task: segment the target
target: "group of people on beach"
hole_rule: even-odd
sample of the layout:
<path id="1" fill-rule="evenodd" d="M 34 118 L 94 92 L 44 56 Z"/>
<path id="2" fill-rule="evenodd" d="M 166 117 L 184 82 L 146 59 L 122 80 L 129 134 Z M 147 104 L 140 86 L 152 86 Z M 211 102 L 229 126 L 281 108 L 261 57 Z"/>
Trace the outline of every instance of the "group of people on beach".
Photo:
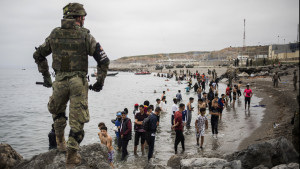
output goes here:
<path id="1" fill-rule="evenodd" d="M 208 130 L 208 120 L 207 109 L 211 117 L 210 119 L 212 135 L 216 140 L 218 137 L 218 124 L 222 117 L 223 109 L 229 106 L 235 107 L 235 101 L 240 98 L 242 94 L 241 91 L 242 83 L 240 80 L 238 84 L 233 85 L 228 84 L 226 89 L 222 95 L 218 88 L 218 83 L 215 79 L 211 79 L 210 83 L 208 83 L 208 77 L 197 72 L 196 77 L 192 76 L 182 75 L 190 88 L 193 88 L 198 100 L 197 107 L 196 110 L 193 106 L 195 98 L 190 97 L 187 104 L 184 104 L 180 89 L 174 97 L 170 119 L 171 123 L 171 128 L 176 134 L 174 144 L 174 151 L 176 155 L 178 151 L 177 147 L 180 142 L 182 147 L 182 152 L 185 152 L 184 133 L 183 135 L 184 128 L 191 129 L 192 118 L 193 112 L 197 111 L 197 116 L 195 120 L 195 129 L 197 146 L 203 149 L 205 130 Z M 122 153 L 121 160 L 124 160 L 128 154 L 127 147 L 129 142 L 133 137 L 132 132 L 134 132 L 134 155 L 137 155 L 138 147 L 140 143 L 142 156 L 145 154 L 145 147 L 148 147 L 148 161 L 153 157 L 155 139 L 157 128 L 159 125 L 161 112 L 164 113 L 168 113 L 168 107 L 166 99 L 166 92 L 163 90 L 161 97 L 156 99 L 155 106 L 147 100 L 142 104 L 135 104 L 133 112 L 134 120 L 131 120 L 128 116 L 128 109 L 126 108 L 122 111 L 118 111 L 116 114 L 116 119 L 113 119 L 116 142 L 116 149 Z M 114 149 L 112 138 L 107 131 L 108 129 L 105 123 L 101 122 L 98 125 L 99 131 L 98 135 L 101 143 L 108 147 L 108 161 L 113 169 Z M 248 83 L 243 93 L 245 98 L 245 110 L 248 103 L 249 110 L 251 98 L 253 94 Z M 193 77 L 197 79 L 194 85 L 191 86 Z M 206 88 L 207 84 L 209 88 L 206 94 Z"/>
<path id="2" fill-rule="evenodd" d="M 193 87 L 198 99 L 197 110 L 193 106 L 194 98 L 190 97 L 187 104 L 182 103 L 182 95 L 180 89 L 173 99 L 172 112 L 170 121 L 171 121 L 172 130 L 176 133 L 174 144 L 174 151 L 176 155 L 178 152 L 178 144 L 181 143 L 183 153 L 185 151 L 184 136 L 183 132 L 185 127 L 191 130 L 192 116 L 193 112 L 197 111 L 197 116 L 195 121 L 196 141 L 198 146 L 203 149 L 205 130 L 208 130 L 208 117 L 206 113 L 207 108 L 211 116 L 210 120 L 212 132 L 212 136 L 216 139 L 218 138 L 218 124 L 222 117 L 223 109 L 231 105 L 234 107 L 236 100 L 240 98 L 242 94 L 241 91 L 242 84 L 241 80 L 238 84 L 231 86 L 228 84 L 224 93 L 219 96 L 218 85 L 214 78 L 208 84 L 204 74 L 196 76 L 197 80 Z M 128 153 L 127 149 L 128 143 L 132 138 L 132 132 L 134 132 L 134 155 L 137 155 L 139 143 L 141 146 L 141 152 L 144 156 L 146 145 L 148 148 L 148 161 L 153 157 L 155 138 L 158 125 L 159 127 L 160 115 L 162 113 L 168 113 L 166 97 L 166 93 L 164 90 L 161 97 L 156 99 L 156 103 L 154 107 L 147 99 L 143 104 L 135 104 L 133 112 L 134 116 L 133 122 L 128 116 L 128 109 L 126 108 L 122 111 L 118 111 L 116 115 L 118 117 L 113 122 L 115 126 L 114 130 L 116 135 L 117 149 L 122 152 L 121 160 L 125 160 Z M 100 122 L 99 127 L 100 131 L 99 136 L 101 143 L 107 145 L 109 152 L 109 160 L 112 166 L 113 154 L 112 139 L 107 133 L 107 128 Z M 245 98 L 245 110 L 248 103 L 248 110 L 250 107 L 250 101 L 253 94 L 248 83 L 243 93 Z M 209 92 L 205 93 L 205 86 L 209 85 Z M 192 78 L 188 79 L 188 85 L 192 84 Z"/>

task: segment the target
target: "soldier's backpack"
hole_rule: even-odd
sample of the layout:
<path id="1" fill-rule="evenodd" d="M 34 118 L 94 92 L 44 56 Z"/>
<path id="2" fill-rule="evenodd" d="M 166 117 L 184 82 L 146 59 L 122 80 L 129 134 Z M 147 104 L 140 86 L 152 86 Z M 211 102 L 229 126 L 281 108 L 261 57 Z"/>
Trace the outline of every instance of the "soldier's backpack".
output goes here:
<path id="1" fill-rule="evenodd" d="M 143 129 L 146 131 L 149 131 L 150 129 L 150 116 L 153 114 L 151 114 L 146 118 L 144 119 L 142 125 L 143 125 Z"/>

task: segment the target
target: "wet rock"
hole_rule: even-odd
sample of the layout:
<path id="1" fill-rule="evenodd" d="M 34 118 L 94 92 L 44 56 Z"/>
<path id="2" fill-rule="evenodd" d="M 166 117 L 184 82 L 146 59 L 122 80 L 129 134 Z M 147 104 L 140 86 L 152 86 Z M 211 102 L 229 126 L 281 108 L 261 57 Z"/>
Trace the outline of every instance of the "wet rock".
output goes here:
<path id="1" fill-rule="evenodd" d="M 157 165 L 149 163 L 143 168 L 146 169 L 171 169 L 171 167 L 164 166 L 162 165 L 157 164 L 159 165 Z"/>
<path id="2" fill-rule="evenodd" d="M 91 145 L 83 146 L 80 148 L 79 153 L 81 155 L 82 161 L 81 165 L 76 167 L 75 169 L 110 169 L 110 165 L 108 163 L 108 154 L 107 147 L 101 144 L 96 143 Z M 65 167 L 65 155 L 64 153 L 60 153 L 56 150 L 52 150 L 35 156 L 31 159 L 25 161 L 16 166 L 15 169 L 33 169 L 37 168 L 54 169 L 64 169 Z"/>
<path id="3" fill-rule="evenodd" d="M 223 79 L 219 82 L 225 83 L 229 80 L 226 78 Z"/>
<path id="4" fill-rule="evenodd" d="M 263 166 L 265 165 L 259 165 L 259 166 L 252 168 L 255 169 L 268 169 L 270 168 Z"/>
<path id="5" fill-rule="evenodd" d="M 286 165 L 288 164 L 282 164 L 274 167 L 271 169 L 299 169 L 299 164 L 297 163 L 289 163 L 291 164 Z"/>
<path id="6" fill-rule="evenodd" d="M 180 169 L 180 160 L 182 160 L 182 156 L 174 155 L 172 156 L 171 157 L 168 161 L 167 164 L 167 166 L 174 168 L 172 169 Z"/>
<path id="7" fill-rule="evenodd" d="M 288 66 L 284 65 L 279 68 L 282 70 L 286 70 L 288 68 L 286 67 Z"/>
<path id="8" fill-rule="evenodd" d="M 256 74 L 258 76 L 269 76 L 269 72 L 267 71 L 262 71 Z"/>
<path id="9" fill-rule="evenodd" d="M 248 77 L 250 75 L 248 73 L 244 72 L 241 73 L 237 75 L 240 77 Z"/>
<path id="10" fill-rule="evenodd" d="M 262 69 L 261 67 L 261 71 L 269 71 L 271 69 L 267 67 L 263 67 Z"/>
<path id="11" fill-rule="evenodd" d="M 9 144 L 2 144 L 1 142 L 0 147 L 0 169 L 8 169 L 12 168 L 19 163 L 20 163 L 23 158 L 20 154 L 15 151 Z"/>
<path id="12" fill-rule="evenodd" d="M 284 76 L 288 75 L 288 71 L 280 71 L 282 72 L 278 72 L 279 77 L 280 76 Z"/>
<path id="13" fill-rule="evenodd" d="M 153 157 L 146 165 L 144 168 L 145 169 L 173 169 L 170 167 L 158 164 L 154 164 L 154 162 Z"/>
<path id="14" fill-rule="evenodd" d="M 263 165 L 269 168 L 281 164 L 285 164 L 293 162 L 299 162 L 299 155 L 297 151 L 295 149 L 291 142 L 289 142 L 286 138 L 282 137 L 279 138 L 270 140 L 266 142 L 250 145 L 247 149 L 234 153 L 225 157 L 229 161 L 236 160 L 240 160 L 242 163 L 243 168 L 247 168 L 246 169 L 255 167 L 261 165 Z"/>
<path id="15" fill-rule="evenodd" d="M 180 163 L 181 169 L 185 169 L 202 168 L 214 168 L 219 169 L 225 168 L 236 169 L 240 169 L 241 167 L 241 163 L 240 161 L 236 161 L 228 162 L 226 160 L 217 158 L 192 158 L 190 159 L 184 159 L 180 161 Z"/>

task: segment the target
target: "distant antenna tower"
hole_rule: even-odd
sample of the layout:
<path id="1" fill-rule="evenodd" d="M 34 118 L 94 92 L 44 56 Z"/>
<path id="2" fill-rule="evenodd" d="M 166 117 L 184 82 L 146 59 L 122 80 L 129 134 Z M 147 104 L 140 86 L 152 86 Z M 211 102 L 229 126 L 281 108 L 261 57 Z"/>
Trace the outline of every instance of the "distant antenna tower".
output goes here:
<path id="1" fill-rule="evenodd" d="M 297 42 L 299 42 L 299 23 L 298 25 L 297 38 Z"/>
<path id="2" fill-rule="evenodd" d="M 246 45 L 245 42 L 246 44 L 245 40 L 246 38 L 245 31 L 245 18 L 244 20 L 244 28 L 243 41 L 243 47 L 247 46 Z"/>

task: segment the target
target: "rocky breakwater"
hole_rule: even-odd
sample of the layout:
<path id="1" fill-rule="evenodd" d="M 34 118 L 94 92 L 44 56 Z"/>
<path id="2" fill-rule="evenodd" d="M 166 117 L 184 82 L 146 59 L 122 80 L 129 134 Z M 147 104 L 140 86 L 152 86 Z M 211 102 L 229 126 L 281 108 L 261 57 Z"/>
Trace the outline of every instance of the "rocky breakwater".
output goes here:
<path id="1" fill-rule="evenodd" d="M 254 168 L 259 169 L 299 169 L 299 156 L 298 152 L 294 148 L 293 144 L 283 137 L 279 138 L 270 140 L 266 142 L 251 145 L 246 149 L 227 155 L 219 155 L 217 154 L 209 157 L 205 157 L 198 154 L 189 155 L 185 154 L 173 155 L 168 161 L 167 166 L 159 165 L 152 163 L 147 164 L 144 169 L 186 169 L 204 168 L 215 169 L 250 169 Z"/>
<path id="2" fill-rule="evenodd" d="M 45 153 L 40 154 L 33 157 L 29 160 L 24 160 L 21 155 L 20 155 L 7 144 L 0 144 L 0 169 L 65 169 L 65 153 L 60 153 L 56 150 L 52 150 Z M 97 143 L 93 144 L 80 147 L 79 153 L 82 158 L 82 164 L 78 166 L 74 169 L 110 169 L 108 162 L 108 156 L 107 147 L 100 144 Z"/>
<path id="3" fill-rule="evenodd" d="M 266 142 L 251 145 L 246 149 L 228 155 L 212 154 L 208 156 L 203 156 L 200 154 L 191 154 L 187 153 L 174 155 L 168 160 L 167 165 L 157 164 L 153 159 L 145 165 L 144 169 L 192 169 L 199 168 L 222 169 L 253 169 L 251 168 L 260 169 L 299 169 L 299 154 L 295 149 L 292 143 L 283 137 L 279 138 L 270 140 Z M 7 144 L 1 144 L 0 149 L 0 169 L 61 169 L 65 168 L 65 154 L 60 153 L 56 150 L 52 150 L 35 156 L 29 160 L 23 160 L 22 157 Z M 106 146 L 97 143 L 81 147 L 79 152 L 82 157 L 82 164 L 74 169 L 109 169 L 110 167 L 107 161 L 107 150 Z"/>
<path id="4" fill-rule="evenodd" d="M 285 65 L 268 66 L 254 67 L 232 67 L 228 68 L 226 72 L 220 76 L 220 80 L 224 79 L 223 82 L 224 82 L 230 77 L 234 78 L 235 79 L 253 77 L 264 77 L 271 76 L 276 72 L 278 72 L 279 76 L 284 76 L 289 74 L 289 71 L 286 69 L 293 68 L 297 68 L 299 67 L 295 64 L 289 64 Z"/>

